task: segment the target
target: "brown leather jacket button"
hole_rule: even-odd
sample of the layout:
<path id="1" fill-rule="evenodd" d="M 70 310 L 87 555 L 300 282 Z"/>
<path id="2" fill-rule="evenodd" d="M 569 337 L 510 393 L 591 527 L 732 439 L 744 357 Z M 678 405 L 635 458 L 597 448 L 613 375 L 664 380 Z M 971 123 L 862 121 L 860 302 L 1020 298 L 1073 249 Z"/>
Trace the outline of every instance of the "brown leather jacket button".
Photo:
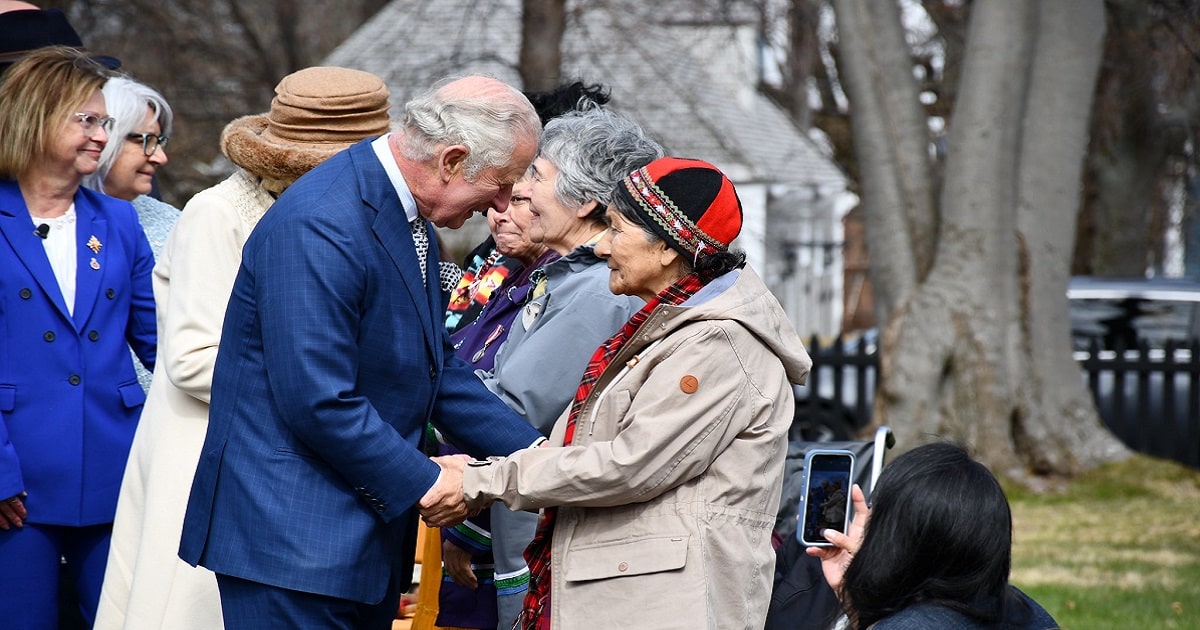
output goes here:
<path id="1" fill-rule="evenodd" d="M 698 379 L 692 375 L 686 375 L 681 378 L 679 383 L 681 391 L 687 394 L 691 394 L 697 391 L 699 384 Z"/>

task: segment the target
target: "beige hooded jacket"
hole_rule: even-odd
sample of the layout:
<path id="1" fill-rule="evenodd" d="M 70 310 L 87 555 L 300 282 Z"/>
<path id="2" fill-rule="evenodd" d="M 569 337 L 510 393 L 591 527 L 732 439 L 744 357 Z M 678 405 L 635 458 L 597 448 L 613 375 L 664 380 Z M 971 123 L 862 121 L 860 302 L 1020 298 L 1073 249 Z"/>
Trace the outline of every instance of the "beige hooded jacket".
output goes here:
<path id="1" fill-rule="evenodd" d="M 794 410 L 792 383 L 803 384 L 812 362 L 782 309 L 753 270 L 747 268 L 719 277 L 681 306 L 660 306 L 610 364 L 581 410 L 571 447 L 527 449 L 504 459 L 471 464 L 464 474 L 464 493 L 474 507 L 496 499 L 517 510 L 560 506 L 552 546 L 552 627 L 558 630 L 621 628 L 755 630 L 763 628 L 772 585 L 774 561 L 771 534 L 779 503 L 788 429 Z M 555 425 L 549 444 L 562 445 L 566 413 Z"/>

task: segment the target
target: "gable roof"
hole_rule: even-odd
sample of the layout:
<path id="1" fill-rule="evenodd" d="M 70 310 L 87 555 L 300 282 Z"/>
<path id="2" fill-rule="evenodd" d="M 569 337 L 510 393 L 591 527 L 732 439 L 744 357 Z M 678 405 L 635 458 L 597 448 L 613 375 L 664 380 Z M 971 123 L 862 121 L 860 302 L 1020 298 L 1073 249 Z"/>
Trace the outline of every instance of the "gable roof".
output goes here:
<path id="1" fill-rule="evenodd" d="M 637 121 L 673 155 L 706 159 L 725 171 L 733 181 L 812 186 L 825 190 L 844 190 L 846 178 L 789 119 L 785 112 L 753 87 L 753 47 L 739 44 L 736 27 L 694 25 L 705 21 L 681 9 L 658 12 L 673 15 L 672 24 L 648 21 L 634 9 L 637 4 L 568 2 L 568 22 L 562 45 L 564 78 L 604 84 L 611 92 L 610 107 Z M 369 71 L 381 77 L 391 90 L 393 118 L 400 119 L 404 102 L 445 76 L 475 73 L 491 75 L 518 87 L 522 84 L 516 68 L 521 34 L 520 0 L 393 0 L 326 58 L 325 63 Z M 665 0 L 655 6 L 681 7 L 687 0 Z"/>

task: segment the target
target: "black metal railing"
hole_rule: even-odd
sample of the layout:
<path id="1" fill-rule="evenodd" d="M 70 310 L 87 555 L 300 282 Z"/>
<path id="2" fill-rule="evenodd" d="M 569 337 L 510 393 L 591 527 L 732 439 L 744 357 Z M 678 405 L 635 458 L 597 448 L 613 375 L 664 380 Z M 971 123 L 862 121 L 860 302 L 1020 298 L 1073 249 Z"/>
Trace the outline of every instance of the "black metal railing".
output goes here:
<path id="1" fill-rule="evenodd" d="M 1090 389 L 1101 418 L 1117 437 L 1136 451 L 1177 461 L 1200 469 L 1200 338 L 1185 343 L 1171 342 L 1164 348 L 1150 348 L 1143 342 L 1130 349 L 1107 349 L 1094 342 L 1085 350 L 1075 352 L 1075 358 L 1083 369 L 1082 376 Z M 797 417 L 821 418 L 823 422 L 842 422 L 848 431 L 856 431 L 870 422 L 879 365 L 878 349 L 874 342 L 861 339 L 847 342 L 840 338 L 824 343 L 814 335 L 807 343 L 814 362 L 808 385 L 797 396 Z"/>
<path id="2" fill-rule="evenodd" d="M 797 390 L 795 430 L 799 425 L 804 435 L 792 435 L 793 439 L 818 440 L 846 440 L 870 422 L 879 365 L 878 350 L 873 337 L 861 337 L 848 341 L 841 337 L 825 343 L 815 334 L 805 344 L 814 361 L 806 386 Z"/>
<path id="3" fill-rule="evenodd" d="M 1099 412 L 1106 425 L 1126 444 L 1137 451 L 1177 461 L 1193 467 L 1200 467 L 1200 340 L 1194 339 L 1186 343 L 1168 342 L 1164 348 L 1151 348 L 1143 340 L 1131 349 L 1105 349 L 1094 339 L 1087 350 L 1074 354 L 1083 368 Z"/>

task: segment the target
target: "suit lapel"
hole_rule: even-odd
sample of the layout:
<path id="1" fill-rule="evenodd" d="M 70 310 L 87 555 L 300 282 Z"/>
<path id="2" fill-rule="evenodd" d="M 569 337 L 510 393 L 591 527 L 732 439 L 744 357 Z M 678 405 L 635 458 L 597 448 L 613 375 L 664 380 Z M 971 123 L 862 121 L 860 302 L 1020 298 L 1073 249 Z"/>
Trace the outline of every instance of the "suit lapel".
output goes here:
<path id="1" fill-rule="evenodd" d="M 91 201 L 86 195 L 76 194 L 77 229 L 76 233 L 78 264 L 74 319 L 78 330 L 82 330 L 94 307 L 101 282 L 107 270 L 110 249 L 107 228 L 108 221 L 99 214 Z"/>
<path id="2" fill-rule="evenodd" d="M 42 241 L 34 232 L 35 227 L 22 198 L 18 184 L 14 181 L 0 182 L 0 232 L 9 243 L 16 256 L 26 268 L 63 317 L 69 321 L 71 317 L 45 251 Z"/>
<path id="3" fill-rule="evenodd" d="M 436 334 L 434 313 L 435 301 L 431 296 L 438 290 L 435 285 L 432 290 L 422 280 L 411 229 L 398 196 L 369 143 L 365 141 L 352 148 L 360 177 L 363 201 L 378 211 L 372 229 L 398 272 L 416 306 L 425 334 L 426 344 L 436 359 L 440 356 L 440 343 L 435 342 Z M 437 249 L 431 238 L 430 251 L 431 260 Z"/>

